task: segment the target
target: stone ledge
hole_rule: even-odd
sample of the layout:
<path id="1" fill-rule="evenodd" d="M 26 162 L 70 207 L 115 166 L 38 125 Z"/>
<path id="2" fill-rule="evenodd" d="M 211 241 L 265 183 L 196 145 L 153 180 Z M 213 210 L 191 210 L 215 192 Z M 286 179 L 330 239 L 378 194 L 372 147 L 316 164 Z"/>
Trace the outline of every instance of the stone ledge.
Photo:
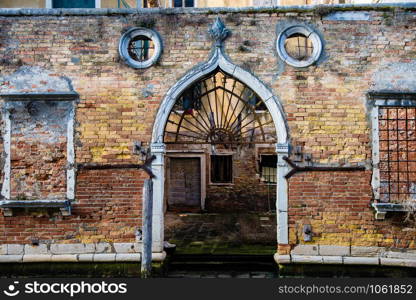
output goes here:
<path id="1" fill-rule="evenodd" d="M 416 268 L 416 259 L 397 259 L 393 258 L 373 257 L 362 257 L 340 256 L 319 256 L 285 255 L 280 255 L 277 253 L 275 253 L 274 258 L 277 264 L 331 264 L 354 265 L 371 265 L 388 266 L 405 267 L 409 267 Z"/>
<path id="2" fill-rule="evenodd" d="M 324 265 L 325 264 L 342 264 L 344 263 L 343 258 L 342 256 L 322 256 Z"/>
<path id="3" fill-rule="evenodd" d="M 24 245 L 18 244 L 6 244 L 2 246 L 7 246 L 7 254 L 10 255 L 22 255 L 24 252 Z"/>
<path id="4" fill-rule="evenodd" d="M 286 264 L 291 263 L 291 256 L 289 255 L 280 255 L 277 253 L 275 253 L 274 256 L 274 260 L 279 263 L 282 264 Z"/>
<path id="5" fill-rule="evenodd" d="M 291 261 L 294 263 L 314 264 L 322 264 L 323 262 L 323 257 L 321 256 L 311 256 L 295 255 L 291 255 Z"/>
<path id="6" fill-rule="evenodd" d="M 114 243 L 114 248 L 116 253 L 136 253 L 140 252 L 138 243 Z"/>
<path id="7" fill-rule="evenodd" d="M 319 245 L 311 245 L 301 244 L 296 246 L 295 246 L 291 252 L 292 255 L 304 255 L 315 256 L 319 254 L 319 250 L 318 249 Z"/>
<path id="8" fill-rule="evenodd" d="M 50 262 L 117 262 L 141 262 L 141 253 L 100 253 L 98 254 L 66 254 L 62 255 L 40 254 L 16 255 L 0 255 L 0 263 L 15 263 Z M 161 253 L 152 253 L 152 261 L 158 262 L 163 261 L 166 257 L 166 251 Z"/>
<path id="9" fill-rule="evenodd" d="M 24 255 L 29 255 L 34 254 L 32 255 L 44 254 L 48 254 L 48 248 L 46 244 L 41 244 L 37 246 L 34 246 L 26 244 L 24 247 Z"/>
<path id="10" fill-rule="evenodd" d="M 79 254 L 77 257 L 78 261 L 81 262 L 92 262 L 93 260 L 93 258 L 94 254 Z"/>
<path id="11" fill-rule="evenodd" d="M 115 262 L 116 254 L 114 253 L 105 253 L 103 254 L 94 254 L 93 259 L 94 262 Z"/>
<path id="12" fill-rule="evenodd" d="M 362 257 L 372 257 L 381 255 L 385 250 L 385 248 L 381 247 L 375 247 L 355 246 L 351 246 L 351 256 Z"/>
<path id="13" fill-rule="evenodd" d="M 132 242 L 130 243 L 96 243 L 86 244 L 82 243 L 62 244 L 41 244 L 36 246 L 28 244 L 6 244 L 0 245 L 0 255 L 7 255 L 48 254 L 54 255 L 73 254 L 79 254 L 118 253 L 116 254 L 140 253 L 142 249 L 142 243 Z"/>
<path id="14" fill-rule="evenodd" d="M 295 255 L 321 256 L 350 256 L 351 254 L 351 250 L 349 246 L 327 245 L 323 245 L 315 244 L 317 245 L 304 244 L 300 244 L 295 246 L 292 250 L 290 254 Z M 366 255 L 361 255 L 364 256 Z"/>
<path id="15" fill-rule="evenodd" d="M 34 254 L 32 255 L 23 255 L 23 262 L 50 262 L 52 257 L 52 255 L 48 254 Z"/>
<path id="16" fill-rule="evenodd" d="M 46 208 L 55 208 L 59 209 L 63 217 L 64 216 L 70 216 L 71 214 L 71 206 L 69 201 L 65 201 L 68 205 L 64 204 L 60 205 L 42 203 L 34 203 L 34 201 L 31 202 L 33 203 L 22 203 L 25 202 L 30 202 L 28 201 L 14 201 L 14 203 L 12 204 L 5 204 L 7 205 L 0 204 L 0 208 L 2 209 L 3 215 L 5 217 L 11 217 L 15 214 L 13 210 L 19 208 L 29 209 Z M 43 201 L 41 200 L 35 200 L 38 201 Z"/>
<path id="17" fill-rule="evenodd" d="M 159 252 L 155 253 L 154 251 L 152 254 L 152 261 L 159 261 L 157 262 L 164 261 L 166 257 L 166 255 L 167 255 L 165 251 L 161 252 L 161 253 Z"/>
<path id="18" fill-rule="evenodd" d="M 353 265 L 379 265 L 380 263 L 380 261 L 378 257 L 349 257 L 345 256 L 344 258 L 343 256 L 343 262 L 344 264 Z"/>
<path id="19" fill-rule="evenodd" d="M 13 93 L 5 94 L 1 93 L 0 98 L 9 101 L 30 101 L 39 100 L 43 101 L 47 100 L 60 101 L 73 101 L 79 98 L 79 94 L 75 92 L 67 91 L 69 92 L 59 92 L 37 93 Z M 70 200 L 56 200 L 46 199 L 44 200 L 4 200 L 0 201 L 0 207 L 40 207 L 65 207 L 70 205 Z"/>
<path id="20" fill-rule="evenodd" d="M 95 245 L 95 249 L 94 253 L 113 253 L 115 249 L 114 250 L 112 244 L 108 243 L 98 243 L 96 244 Z"/>
<path id="21" fill-rule="evenodd" d="M 13 263 L 22 262 L 23 256 L 24 255 L 0 255 L 0 263 Z"/>
<path id="22" fill-rule="evenodd" d="M 78 260 L 78 256 L 76 255 L 66 254 L 68 255 L 52 255 L 51 258 L 51 262 L 77 262 Z"/>
<path id="23" fill-rule="evenodd" d="M 407 259 L 416 260 L 416 251 L 408 251 L 404 252 L 398 251 L 387 251 L 383 253 L 382 253 L 381 257 L 385 258 L 398 259 Z"/>
<path id="24" fill-rule="evenodd" d="M 137 254 L 116 254 L 115 261 L 118 262 L 140 262 L 141 260 L 141 254 L 139 253 L 135 253 Z"/>
<path id="25" fill-rule="evenodd" d="M 350 248 L 349 246 L 345 246 L 327 245 L 319 245 L 319 255 L 326 256 L 349 256 L 350 254 Z"/>
<path id="26" fill-rule="evenodd" d="M 416 258 L 415 260 L 407 259 L 403 259 L 385 258 L 380 258 L 380 264 L 386 266 L 395 266 L 408 267 L 412 267 L 416 268 Z"/>
<path id="27" fill-rule="evenodd" d="M 79 243 L 81 244 L 52 244 L 50 247 L 50 252 L 53 254 L 77 254 L 90 253 L 94 253 L 95 251 L 95 244 L 83 244 Z"/>

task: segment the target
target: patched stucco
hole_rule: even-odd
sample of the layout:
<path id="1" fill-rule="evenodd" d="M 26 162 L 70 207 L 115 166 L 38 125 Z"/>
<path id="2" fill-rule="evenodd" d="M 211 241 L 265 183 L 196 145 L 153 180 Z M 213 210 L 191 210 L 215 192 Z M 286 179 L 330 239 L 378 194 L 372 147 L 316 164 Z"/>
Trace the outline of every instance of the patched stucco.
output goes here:
<path id="1" fill-rule="evenodd" d="M 68 79 L 51 71 L 43 69 L 37 66 L 23 66 L 12 74 L 0 77 L 0 94 L 37 93 L 64 92 L 72 92 L 73 90 L 71 83 Z"/>

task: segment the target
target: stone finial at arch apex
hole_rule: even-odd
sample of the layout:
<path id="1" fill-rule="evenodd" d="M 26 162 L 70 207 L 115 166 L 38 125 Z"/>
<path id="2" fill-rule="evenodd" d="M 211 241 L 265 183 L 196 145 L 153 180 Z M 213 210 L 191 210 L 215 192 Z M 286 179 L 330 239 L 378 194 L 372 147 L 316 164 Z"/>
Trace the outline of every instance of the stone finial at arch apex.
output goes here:
<path id="1" fill-rule="evenodd" d="M 215 47 L 220 47 L 225 39 L 226 39 L 231 35 L 231 31 L 228 29 L 226 27 L 222 21 L 221 18 L 217 17 L 213 24 L 211 26 L 209 30 L 209 33 L 211 37 L 215 42 Z"/>

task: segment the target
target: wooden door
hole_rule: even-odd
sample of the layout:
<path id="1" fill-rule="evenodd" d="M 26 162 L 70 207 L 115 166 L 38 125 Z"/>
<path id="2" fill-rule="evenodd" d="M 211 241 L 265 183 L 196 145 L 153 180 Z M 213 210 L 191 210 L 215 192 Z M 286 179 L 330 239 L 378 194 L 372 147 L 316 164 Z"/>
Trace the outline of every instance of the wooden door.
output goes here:
<path id="1" fill-rule="evenodd" d="M 201 208 L 201 175 L 200 158 L 186 158 L 180 157 L 176 158 L 172 157 L 169 160 L 168 196 L 167 198 L 168 210 L 193 210 Z"/>

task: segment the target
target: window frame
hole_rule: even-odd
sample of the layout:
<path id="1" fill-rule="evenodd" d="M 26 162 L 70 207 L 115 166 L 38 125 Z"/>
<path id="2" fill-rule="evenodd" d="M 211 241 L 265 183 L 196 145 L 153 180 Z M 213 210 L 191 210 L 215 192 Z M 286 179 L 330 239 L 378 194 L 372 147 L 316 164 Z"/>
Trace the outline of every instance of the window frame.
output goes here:
<path id="1" fill-rule="evenodd" d="M 369 92 L 368 95 L 371 112 L 370 111 L 371 123 L 372 166 L 372 180 L 371 182 L 373 194 L 373 200 L 372 207 L 376 210 L 375 218 L 378 220 L 383 220 L 388 212 L 404 212 L 408 211 L 403 204 L 388 202 L 380 202 L 380 187 L 381 183 L 380 178 L 380 170 L 379 166 L 380 160 L 380 148 L 379 113 L 380 108 L 387 107 L 401 107 L 405 108 L 410 107 L 416 107 L 416 93 L 385 92 Z"/>
<path id="2" fill-rule="evenodd" d="M 151 67 L 157 63 L 160 58 L 162 54 L 163 48 L 163 44 L 162 39 L 158 32 L 154 30 L 148 28 L 138 27 L 133 27 L 124 33 L 120 38 L 118 48 L 119 54 L 122 60 L 129 66 L 136 69 L 145 69 Z M 128 48 L 131 40 L 137 36 L 144 36 L 148 38 L 153 41 L 154 47 L 154 52 L 152 56 L 146 60 L 142 61 L 138 61 L 132 58 L 129 53 Z"/>
<path id="3" fill-rule="evenodd" d="M 80 98 L 77 92 L 69 92 L 28 93 L 20 93 L 4 94 L 0 95 L 1 99 L 6 102 L 11 101 L 25 102 L 32 101 L 65 101 L 71 103 L 71 107 L 68 120 L 66 133 L 67 137 L 66 147 L 67 153 L 66 184 L 66 199 L 48 199 L 26 200 L 11 199 L 11 152 L 12 130 L 12 123 L 13 119 L 9 111 L 5 110 L 2 113 L 2 118 L 6 124 L 2 136 L 4 142 L 5 162 L 3 168 L 4 175 L 1 195 L 3 198 L 0 202 L 0 206 L 3 210 L 3 215 L 6 217 L 13 216 L 13 208 L 59 208 L 63 216 L 67 216 L 71 215 L 71 205 L 76 202 L 75 195 L 76 182 L 75 181 L 76 176 L 75 161 L 74 129 L 76 104 L 75 101 Z"/>
<path id="4" fill-rule="evenodd" d="M 51 9 L 53 8 L 53 0 L 45 0 L 45 7 Z M 101 0 L 95 0 L 95 8 L 101 8 Z"/>
<path id="5" fill-rule="evenodd" d="M 174 1 L 175 3 L 175 0 L 171 0 L 171 7 L 174 8 L 190 8 L 195 7 L 193 8 L 197 7 L 197 0 L 193 0 L 194 2 L 193 6 L 187 7 L 185 5 L 186 0 L 181 0 L 182 2 L 182 6 L 179 7 L 175 6 Z"/>
<path id="6" fill-rule="evenodd" d="M 260 181 L 265 184 L 270 185 L 277 185 L 277 154 L 267 153 L 263 153 L 259 155 L 259 165 L 258 163 L 259 169 Z M 261 163 L 262 161 L 262 156 L 274 156 L 276 159 L 276 164 L 274 168 L 275 169 L 274 174 L 275 182 L 268 181 L 263 179 L 263 167 Z"/>
<path id="7" fill-rule="evenodd" d="M 279 34 L 276 41 L 276 45 L 277 53 L 280 58 L 284 62 L 289 65 L 297 68 L 301 68 L 308 67 L 314 64 L 319 60 L 321 55 L 323 51 L 323 43 L 319 34 L 312 28 L 304 24 L 298 24 L 285 27 Z M 300 34 L 311 40 L 313 46 L 313 50 L 311 55 L 308 59 L 304 60 L 299 60 L 295 58 L 288 54 L 285 45 L 286 40 L 295 34 Z"/>
<path id="8" fill-rule="evenodd" d="M 220 152 L 222 153 L 209 154 L 209 181 L 210 185 L 233 185 L 234 183 L 234 153 L 226 152 Z M 212 161 L 212 157 L 215 156 L 230 156 L 231 158 L 231 168 L 232 166 L 231 175 L 231 181 L 229 182 L 216 182 L 212 181 L 212 177 L 211 175 L 213 170 Z"/>

